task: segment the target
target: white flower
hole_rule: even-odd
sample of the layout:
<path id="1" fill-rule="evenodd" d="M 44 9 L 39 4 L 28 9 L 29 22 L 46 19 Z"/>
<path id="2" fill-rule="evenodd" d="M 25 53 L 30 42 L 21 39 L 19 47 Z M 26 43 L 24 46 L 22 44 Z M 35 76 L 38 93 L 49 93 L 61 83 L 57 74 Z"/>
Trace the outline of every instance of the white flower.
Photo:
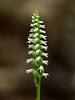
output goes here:
<path id="1" fill-rule="evenodd" d="M 30 44 L 32 41 L 33 43 L 33 39 L 30 39 L 28 36 L 28 40 L 30 40 L 26 42 Z"/>
<path id="2" fill-rule="evenodd" d="M 47 32 L 40 29 L 41 34 L 42 33 L 46 33 Z"/>
<path id="3" fill-rule="evenodd" d="M 34 46 L 32 45 L 28 45 L 28 48 L 32 48 Z"/>
<path id="4" fill-rule="evenodd" d="M 32 15 L 32 19 L 35 19 L 34 15 L 33 17 Z"/>
<path id="5" fill-rule="evenodd" d="M 43 64 L 49 65 L 48 64 L 48 60 L 43 60 Z"/>
<path id="6" fill-rule="evenodd" d="M 35 33 L 34 36 L 35 39 L 38 35 L 38 33 Z"/>
<path id="7" fill-rule="evenodd" d="M 36 16 L 38 18 L 41 16 Z"/>
<path id="8" fill-rule="evenodd" d="M 33 36 L 33 32 L 32 34 L 29 34 L 29 37 L 32 37 Z"/>
<path id="9" fill-rule="evenodd" d="M 46 41 L 41 40 L 41 44 L 48 45 L 46 43 L 48 42 Z"/>
<path id="10" fill-rule="evenodd" d="M 46 79 L 47 77 L 48 76 L 50 75 L 47 73 L 43 73 L 43 75 Z"/>
<path id="11" fill-rule="evenodd" d="M 28 32 L 33 32 L 33 29 L 32 29 Z"/>
<path id="12" fill-rule="evenodd" d="M 36 52 L 34 53 L 39 54 L 40 50 L 36 50 Z"/>
<path id="13" fill-rule="evenodd" d="M 48 53 L 46 53 L 42 52 L 43 56 L 48 57 Z"/>
<path id="14" fill-rule="evenodd" d="M 35 21 L 40 21 L 37 19 L 35 19 Z"/>
<path id="15" fill-rule="evenodd" d="M 33 23 L 35 20 L 32 20 Z"/>
<path id="16" fill-rule="evenodd" d="M 33 69 L 29 69 L 28 71 L 27 69 L 25 73 L 29 73 L 28 74 L 32 72 Z"/>
<path id="17" fill-rule="evenodd" d="M 26 63 L 30 63 L 31 62 L 33 58 L 29 58 L 31 59 L 27 59 Z"/>
<path id="18" fill-rule="evenodd" d="M 43 21 L 39 21 L 39 23 L 43 23 Z"/>
<path id="19" fill-rule="evenodd" d="M 42 48 L 46 50 L 48 49 L 48 46 L 45 46 L 41 45 Z"/>
<path id="20" fill-rule="evenodd" d="M 34 49 L 38 49 L 39 45 L 40 44 L 36 44 L 34 47 Z"/>
<path id="21" fill-rule="evenodd" d="M 36 61 L 38 61 L 38 63 L 41 58 L 40 56 L 36 58 Z"/>
<path id="22" fill-rule="evenodd" d="M 44 70 L 43 66 L 41 66 L 37 69 L 41 71 L 39 72 L 43 71 L 44 71 Z"/>
<path id="23" fill-rule="evenodd" d="M 38 40 L 38 38 L 37 38 L 33 40 L 33 43 L 36 43 Z"/>
<path id="24" fill-rule="evenodd" d="M 38 30 L 38 28 L 36 28 L 32 31 L 37 32 Z"/>
<path id="25" fill-rule="evenodd" d="M 45 25 L 40 25 L 40 28 L 45 28 Z"/>
<path id="26" fill-rule="evenodd" d="M 32 54 L 33 50 L 32 50 L 28 52 L 29 55 Z"/>
<path id="27" fill-rule="evenodd" d="M 34 25 L 38 25 L 38 23 L 34 23 L 34 24 L 29 25 L 33 27 Z"/>
<path id="28" fill-rule="evenodd" d="M 48 36 L 40 35 L 40 37 L 46 40 L 46 37 Z"/>

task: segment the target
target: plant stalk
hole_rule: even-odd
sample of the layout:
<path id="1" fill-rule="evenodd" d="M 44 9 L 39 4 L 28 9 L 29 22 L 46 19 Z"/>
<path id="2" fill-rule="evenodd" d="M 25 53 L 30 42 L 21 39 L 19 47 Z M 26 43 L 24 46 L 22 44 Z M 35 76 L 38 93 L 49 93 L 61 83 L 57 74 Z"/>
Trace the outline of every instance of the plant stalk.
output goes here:
<path id="1" fill-rule="evenodd" d="M 37 92 L 37 96 L 36 100 L 40 100 L 40 88 L 41 82 L 41 78 L 40 78 L 38 83 L 38 87 L 36 88 Z"/>

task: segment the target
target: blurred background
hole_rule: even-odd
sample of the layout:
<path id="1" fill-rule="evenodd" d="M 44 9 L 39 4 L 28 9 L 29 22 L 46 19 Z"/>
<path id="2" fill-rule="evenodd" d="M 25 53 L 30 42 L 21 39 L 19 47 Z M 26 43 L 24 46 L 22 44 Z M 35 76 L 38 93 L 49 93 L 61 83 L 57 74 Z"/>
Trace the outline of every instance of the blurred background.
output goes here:
<path id="1" fill-rule="evenodd" d="M 35 88 L 33 82 L 33 78 L 32 74 L 25 74 L 25 70 L 33 67 L 33 65 L 31 64 L 25 64 L 26 59 L 31 57 L 27 54 L 28 50 L 27 43 L 26 44 L 29 33 L 31 21 L 31 17 L 33 13 L 36 10 L 38 10 L 40 17 L 41 15 L 40 20 L 43 20 L 45 25 L 46 25 L 45 31 L 46 31 L 47 38 L 49 49 L 48 47 L 49 59 L 49 64 L 48 66 L 44 66 L 45 68 L 45 72 L 47 72 L 51 75 L 47 78 L 48 79 L 42 78 L 41 87 L 41 100 L 75 100 L 75 0 L 0 0 L 0 100 L 35 100 L 36 94 Z"/>

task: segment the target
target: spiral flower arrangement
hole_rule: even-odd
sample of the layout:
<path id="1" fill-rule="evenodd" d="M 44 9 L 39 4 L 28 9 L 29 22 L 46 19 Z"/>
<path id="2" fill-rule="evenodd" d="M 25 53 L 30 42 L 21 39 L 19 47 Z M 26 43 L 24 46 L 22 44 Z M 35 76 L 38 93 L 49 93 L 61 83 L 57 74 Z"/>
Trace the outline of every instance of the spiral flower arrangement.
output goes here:
<path id="1" fill-rule="evenodd" d="M 32 24 L 30 26 L 33 28 L 29 31 L 31 32 L 29 35 L 27 43 L 29 43 L 28 48 L 29 48 L 33 49 L 27 53 L 30 55 L 32 54 L 33 56 L 33 58 L 27 59 L 26 63 L 28 63 L 32 62 L 34 66 L 34 69 L 32 69 L 26 70 L 26 73 L 32 73 L 34 77 L 34 84 L 36 88 L 37 93 L 37 97 L 36 100 L 40 100 L 40 86 L 41 78 L 43 75 L 46 79 L 48 75 L 49 77 L 49 74 L 48 73 L 44 73 L 44 69 L 43 64 L 48 65 L 48 60 L 43 60 L 43 56 L 48 57 L 48 53 L 45 53 L 41 50 L 43 49 L 47 51 L 48 48 L 46 38 L 48 36 L 43 35 L 43 34 L 47 33 L 40 28 L 45 28 L 45 25 L 42 25 L 43 21 L 40 21 L 39 18 L 40 16 L 38 14 L 37 9 L 34 14 L 33 12 L 32 20 Z"/>

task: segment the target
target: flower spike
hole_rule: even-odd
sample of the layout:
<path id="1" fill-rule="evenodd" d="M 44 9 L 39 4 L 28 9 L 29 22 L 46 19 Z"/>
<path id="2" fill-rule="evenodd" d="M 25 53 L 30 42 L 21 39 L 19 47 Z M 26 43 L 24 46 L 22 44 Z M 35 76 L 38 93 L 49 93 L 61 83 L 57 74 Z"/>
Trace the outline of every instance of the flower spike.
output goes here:
<path id="1" fill-rule="evenodd" d="M 30 26 L 31 27 L 33 28 L 29 31 L 31 32 L 29 35 L 27 43 L 29 43 L 28 48 L 32 49 L 32 50 L 28 52 L 28 54 L 33 56 L 33 58 L 27 59 L 26 63 L 28 63 L 32 62 L 34 66 L 34 69 L 32 69 L 26 70 L 26 73 L 32 73 L 34 77 L 34 83 L 37 90 L 37 99 L 35 100 L 40 100 L 40 96 L 38 92 L 39 90 L 40 92 L 40 83 L 41 77 L 45 76 L 43 77 L 48 78 L 46 77 L 50 75 L 48 73 L 44 73 L 44 69 L 43 64 L 48 65 L 48 60 L 43 60 L 43 56 L 46 57 L 48 57 L 48 53 L 45 53 L 41 50 L 43 49 L 47 51 L 48 48 L 46 38 L 48 36 L 41 34 L 44 33 L 45 35 L 46 31 L 42 30 L 43 29 L 45 28 L 45 25 L 41 25 L 43 24 L 43 21 L 40 21 L 39 18 L 40 16 L 38 14 L 37 9 L 35 13 L 34 12 L 32 18 L 32 22 Z"/>

